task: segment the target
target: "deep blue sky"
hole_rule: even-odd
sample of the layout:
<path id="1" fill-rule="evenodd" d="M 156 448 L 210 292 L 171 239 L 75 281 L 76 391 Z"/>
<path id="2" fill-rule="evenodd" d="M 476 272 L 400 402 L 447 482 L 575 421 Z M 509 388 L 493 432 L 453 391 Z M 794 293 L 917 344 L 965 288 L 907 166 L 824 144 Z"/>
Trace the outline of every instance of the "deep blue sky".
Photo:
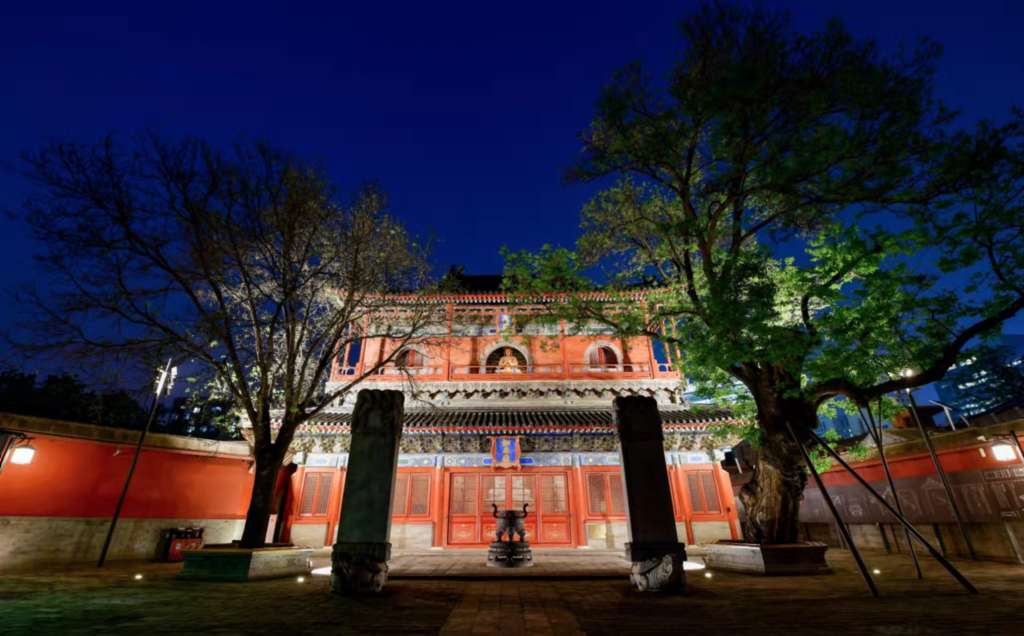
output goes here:
<path id="1" fill-rule="evenodd" d="M 306 157 L 322 161 L 343 189 L 373 179 L 391 194 L 394 210 L 418 233 L 436 235 L 435 259 L 439 264 L 462 263 L 472 272 L 499 272 L 498 247 L 535 248 L 545 242 L 569 244 L 575 239 L 579 208 L 592 190 L 563 182 L 563 173 L 578 151 L 577 134 L 588 122 L 596 95 L 613 70 L 636 58 L 666 69 L 678 51 L 677 21 L 696 2 L 548 2 L 333 3 L 321 5 L 204 2 L 200 4 L 140 2 L 105 9 L 100 2 L 53 6 L 36 3 L 6 3 L 0 13 L 0 163 L 15 160 L 20 152 L 59 136 L 91 141 L 108 132 L 130 134 L 150 127 L 172 136 L 197 135 L 222 143 L 244 136 L 265 138 Z M 938 79 L 940 95 L 971 118 L 1003 115 L 1011 104 L 1024 105 L 1024 3 L 1009 1 L 889 1 L 807 2 L 764 2 L 790 9 L 799 29 L 817 28 L 832 14 L 841 17 L 855 34 L 876 37 L 887 48 L 928 35 L 946 45 Z M 31 241 L 15 222 L 0 219 L 0 288 L 6 289 L 33 277 Z M 25 186 L 10 173 L 0 174 L 0 207 L 15 205 Z M 6 311 L 0 321 L 2 329 L 12 312 Z"/>

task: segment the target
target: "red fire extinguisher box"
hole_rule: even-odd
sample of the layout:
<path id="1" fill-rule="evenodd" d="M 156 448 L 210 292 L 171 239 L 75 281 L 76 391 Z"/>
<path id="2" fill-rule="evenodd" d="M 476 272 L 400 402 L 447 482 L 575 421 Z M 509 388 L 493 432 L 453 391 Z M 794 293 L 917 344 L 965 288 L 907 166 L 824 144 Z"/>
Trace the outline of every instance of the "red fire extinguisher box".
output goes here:
<path id="1" fill-rule="evenodd" d="M 187 550 L 197 550 L 202 548 L 203 544 L 203 528 L 173 528 L 165 531 L 164 536 L 164 547 L 162 557 L 163 561 L 174 562 L 178 562 L 183 560 L 183 552 Z"/>

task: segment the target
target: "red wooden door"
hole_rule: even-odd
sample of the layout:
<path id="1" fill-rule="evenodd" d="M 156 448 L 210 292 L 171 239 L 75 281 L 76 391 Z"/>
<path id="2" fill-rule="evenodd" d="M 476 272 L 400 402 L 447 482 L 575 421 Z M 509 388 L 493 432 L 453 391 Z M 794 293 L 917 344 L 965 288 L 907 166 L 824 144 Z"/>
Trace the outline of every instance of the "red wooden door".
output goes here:
<path id="1" fill-rule="evenodd" d="M 495 540 L 496 523 L 493 514 L 492 504 L 496 504 L 499 510 L 503 510 L 509 507 L 508 499 L 509 483 L 508 478 L 502 474 L 485 474 L 480 477 L 480 530 L 479 543 L 488 543 Z"/>
<path id="2" fill-rule="evenodd" d="M 571 533 L 567 476 L 563 473 L 524 474 L 520 473 L 454 473 L 449 476 L 448 545 L 472 545 L 487 544 L 495 540 L 496 523 L 493 514 L 493 503 L 500 510 L 521 510 L 524 504 L 528 504 L 528 515 L 525 522 L 527 538 L 532 544 L 567 545 L 571 543 Z"/>
<path id="3" fill-rule="evenodd" d="M 470 473 L 455 473 L 450 475 L 449 488 L 448 534 L 448 543 L 454 545 L 473 545 L 479 543 L 479 475 Z"/>
<path id="4" fill-rule="evenodd" d="M 568 484 L 566 473 L 540 474 L 539 479 L 540 486 L 539 491 L 540 499 L 536 510 L 540 535 L 534 537 L 538 543 L 549 544 L 571 544 L 571 539 Z"/>

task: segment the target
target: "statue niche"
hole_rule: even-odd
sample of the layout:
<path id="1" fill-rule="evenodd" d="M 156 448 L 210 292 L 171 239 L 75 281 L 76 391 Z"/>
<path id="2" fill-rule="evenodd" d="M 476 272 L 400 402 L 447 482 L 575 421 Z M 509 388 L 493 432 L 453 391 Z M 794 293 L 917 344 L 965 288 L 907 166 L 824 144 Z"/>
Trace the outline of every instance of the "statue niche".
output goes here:
<path id="1" fill-rule="evenodd" d="M 485 364 L 486 368 L 489 373 L 511 374 L 519 373 L 523 373 L 527 371 L 527 362 L 524 355 L 519 351 L 512 347 L 501 347 L 490 353 L 487 358 Z"/>

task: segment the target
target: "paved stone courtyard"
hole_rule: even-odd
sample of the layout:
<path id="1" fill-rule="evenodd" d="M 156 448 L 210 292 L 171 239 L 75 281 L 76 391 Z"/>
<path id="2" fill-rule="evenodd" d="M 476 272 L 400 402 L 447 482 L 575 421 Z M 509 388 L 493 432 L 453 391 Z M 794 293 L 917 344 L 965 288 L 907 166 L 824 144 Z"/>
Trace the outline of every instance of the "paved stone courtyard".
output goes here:
<path id="1" fill-rule="evenodd" d="M 291 579 L 244 584 L 177 582 L 178 564 L 115 563 L 98 573 L 95 567 L 0 576 L 0 634 L 326 634 L 330 633 L 571 634 L 677 633 L 746 635 L 751 634 L 1024 634 L 1024 566 L 965 562 L 957 563 L 983 593 L 968 596 L 935 564 L 927 563 L 924 582 L 916 580 L 908 558 L 867 554 L 869 566 L 880 570 L 881 600 L 869 597 L 846 552 L 829 552 L 836 574 L 830 576 L 769 578 L 720 573 L 690 572 L 688 593 L 683 596 L 651 596 L 632 592 L 624 576 L 625 565 L 616 554 L 538 551 L 531 578 L 492 578 L 502 573 L 479 565 L 481 552 L 398 555 L 394 562 L 395 578 L 378 598 L 344 599 L 329 594 L 327 576 L 311 576 L 303 584 Z"/>

